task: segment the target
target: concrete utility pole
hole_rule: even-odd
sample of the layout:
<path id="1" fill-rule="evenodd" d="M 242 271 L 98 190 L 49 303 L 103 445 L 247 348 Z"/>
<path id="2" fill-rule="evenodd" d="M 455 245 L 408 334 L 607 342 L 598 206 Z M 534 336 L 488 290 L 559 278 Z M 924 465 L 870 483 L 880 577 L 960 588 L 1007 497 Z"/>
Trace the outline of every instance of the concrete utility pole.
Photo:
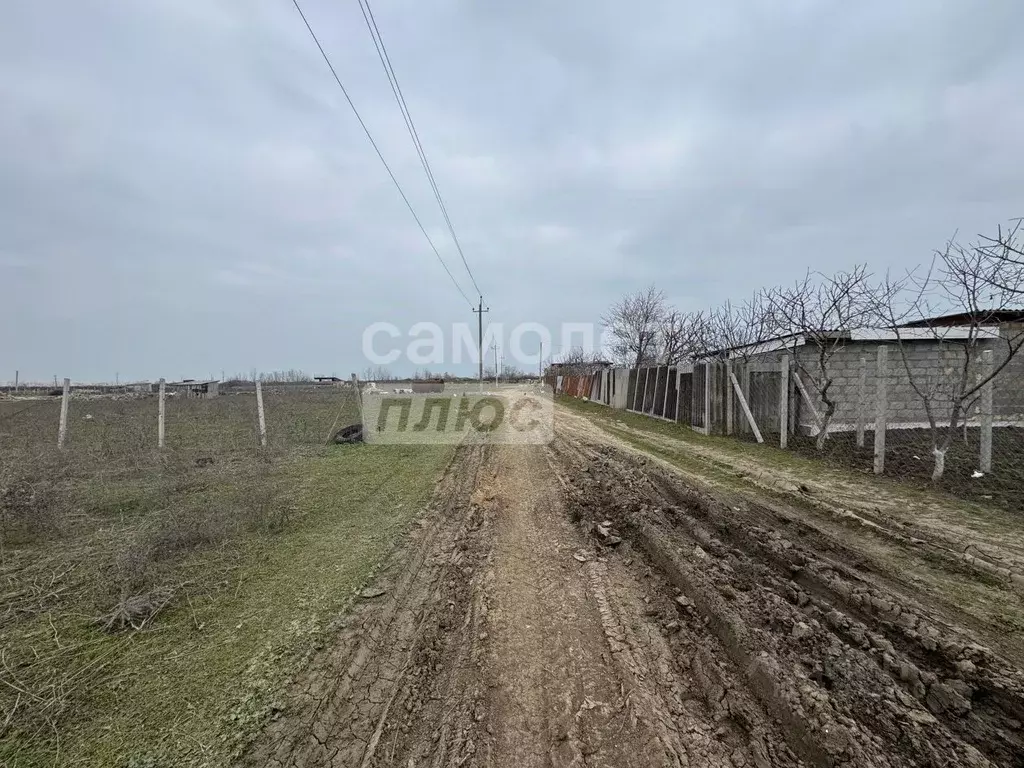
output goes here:
<path id="1" fill-rule="evenodd" d="M 482 302 L 482 296 L 479 296 L 479 307 L 472 310 L 478 314 L 478 335 L 479 357 L 478 355 L 479 365 L 478 375 L 480 386 L 482 392 L 483 378 L 483 356 L 484 352 L 483 347 L 482 317 L 484 313 L 489 312 L 489 308 L 484 308 Z"/>
<path id="2" fill-rule="evenodd" d="M 60 415 L 58 441 L 58 448 L 63 449 L 66 441 L 70 391 L 70 378 L 64 378 Z"/>

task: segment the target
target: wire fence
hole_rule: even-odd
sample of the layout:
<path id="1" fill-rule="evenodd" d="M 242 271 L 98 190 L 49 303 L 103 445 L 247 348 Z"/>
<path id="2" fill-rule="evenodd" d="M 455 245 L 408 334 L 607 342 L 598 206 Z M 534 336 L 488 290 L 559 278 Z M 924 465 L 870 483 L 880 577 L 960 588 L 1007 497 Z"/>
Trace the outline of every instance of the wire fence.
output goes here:
<path id="1" fill-rule="evenodd" d="M 231 453 L 329 443 L 336 429 L 359 419 L 356 391 L 351 385 L 265 385 L 257 398 L 255 385 L 235 390 L 196 393 L 187 388 L 168 389 L 162 399 L 155 386 L 152 392 L 127 391 L 97 394 L 88 388 L 69 391 L 67 399 L 47 393 L 11 396 L 0 399 L 0 457 L 43 455 L 60 450 L 68 455 L 116 463 L 152 455 L 159 449 L 210 454 Z M 265 440 L 261 437 L 259 399 L 262 403 Z"/>
<path id="2" fill-rule="evenodd" d="M 1024 363 L 1006 366 L 984 385 L 994 359 L 981 353 L 971 360 L 963 377 L 964 362 L 948 349 L 917 349 L 904 357 L 893 345 L 851 344 L 823 364 L 812 355 L 794 354 L 792 350 L 637 369 L 609 368 L 588 374 L 555 376 L 550 383 L 559 392 L 653 418 L 683 424 L 700 433 L 771 446 L 860 471 L 935 484 L 961 496 L 994 502 L 1018 510 L 1024 497 Z"/>

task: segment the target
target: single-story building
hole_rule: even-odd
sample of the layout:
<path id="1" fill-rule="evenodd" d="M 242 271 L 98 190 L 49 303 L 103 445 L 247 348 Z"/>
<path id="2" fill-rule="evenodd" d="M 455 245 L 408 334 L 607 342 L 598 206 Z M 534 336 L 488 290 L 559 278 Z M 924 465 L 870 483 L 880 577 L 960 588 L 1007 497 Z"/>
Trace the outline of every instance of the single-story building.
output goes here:
<path id="1" fill-rule="evenodd" d="M 896 429 L 927 428 L 926 400 L 939 423 L 950 418 L 953 395 L 975 387 L 987 370 L 1000 370 L 992 384 L 992 413 L 995 426 L 1024 425 L 1024 350 L 1006 360 L 1024 341 L 1024 311 L 988 312 L 983 323 L 973 323 L 969 315 L 953 314 L 915 321 L 892 329 L 839 330 L 826 336 L 823 344 L 798 334 L 782 336 L 752 345 L 714 351 L 692 362 L 634 369 L 604 367 L 586 375 L 553 375 L 556 390 L 618 408 L 685 423 L 704 433 L 752 432 L 746 410 L 762 432 L 781 433 L 783 424 L 782 407 L 788 408 L 785 421 L 789 433 L 818 434 L 825 408 L 821 392 L 821 345 L 825 350 L 825 371 L 831 382 L 827 393 L 836 406 L 828 432 L 853 431 L 860 420 L 871 430 L 881 383 L 884 379 L 888 428 Z M 967 422 L 979 423 L 980 391 L 967 399 Z M 971 343 L 970 354 L 965 356 L 965 344 Z M 789 390 L 783 398 L 783 381 Z M 967 385 L 959 383 L 965 374 Z"/>

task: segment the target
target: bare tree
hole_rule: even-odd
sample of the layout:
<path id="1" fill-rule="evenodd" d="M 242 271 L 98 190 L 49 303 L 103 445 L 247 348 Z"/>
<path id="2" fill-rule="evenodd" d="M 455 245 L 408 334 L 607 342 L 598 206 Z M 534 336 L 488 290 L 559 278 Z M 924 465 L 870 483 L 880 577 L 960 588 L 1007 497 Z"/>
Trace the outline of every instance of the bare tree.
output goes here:
<path id="1" fill-rule="evenodd" d="M 667 365 L 676 365 L 685 355 L 685 349 L 688 339 L 688 327 L 689 315 L 673 309 L 665 312 L 659 324 L 657 343 L 658 349 L 657 358 L 658 362 Z"/>
<path id="2" fill-rule="evenodd" d="M 717 353 L 720 357 L 738 356 L 747 361 L 759 352 L 757 345 L 777 334 L 777 325 L 768 300 L 763 292 L 758 292 L 738 306 L 727 301 L 723 306 L 710 312 L 703 342 L 706 346 L 706 351 Z"/>
<path id="3" fill-rule="evenodd" d="M 979 242 L 973 247 L 982 252 L 989 266 L 987 278 L 991 286 L 1004 292 L 1010 303 L 1015 304 L 1024 303 L 1024 288 L 1020 285 L 1021 273 L 1024 268 L 1024 245 L 1021 241 L 1022 230 L 1024 219 L 1015 219 L 1007 231 L 1000 226 L 995 237 L 979 236 Z"/>
<path id="4" fill-rule="evenodd" d="M 565 375 L 587 375 L 595 373 L 604 367 L 600 352 L 585 350 L 581 347 L 573 347 L 561 355 L 558 361 L 561 372 Z"/>
<path id="5" fill-rule="evenodd" d="M 1010 233 L 965 246 L 951 238 L 926 272 L 913 272 L 901 280 L 886 279 L 885 290 L 877 301 L 881 321 L 895 333 L 900 358 L 911 387 L 923 405 L 930 431 L 933 457 L 933 483 L 943 478 L 946 454 L 957 435 L 962 418 L 965 423 L 983 388 L 997 376 L 1024 347 L 1024 325 L 1002 323 L 1002 311 L 1019 307 L 1024 297 L 1024 259 L 1017 258 L 1016 227 Z M 937 343 L 939 359 L 932 365 L 915 363 L 908 352 L 914 340 Z M 986 370 L 980 359 L 986 348 L 993 351 L 993 365 Z M 940 315 L 956 315 L 953 321 L 937 319 Z M 952 333 L 949 322 L 955 322 L 958 332 Z"/>
<path id="6" fill-rule="evenodd" d="M 789 349 L 797 371 L 803 381 L 810 383 L 825 409 L 819 419 L 816 449 L 822 450 L 828 435 L 828 429 L 838 404 L 831 395 L 833 380 L 830 363 L 835 353 L 845 344 L 851 330 L 862 328 L 869 324 L 877 294 L 870 284 L 870 276 L 865 265 L 858 265 L 848 272 L 839 272 L 831 276 L 809 272 L 792 286 L 771 289 L 764 292 L 764 303 L 770 313 L 768 321 L 779 335 L 790 335 L 795 340 Z M 814 351 L 812 355 L 800 354 L 797 343 L 799 338 Z"/>
<path id="7" fill-rule="evenodd" d="M 286 371 L 276 371 L 258 374 L 260 381 L 265 384 L 284 383 L 300 383 L 311 382 L 312 378 L 309 374 L 301 370 L 291 369 Z"/>
<path id="8" fill-rule="evenodd" d="M 627 295 L 614 304 L 602 318 L 603 325 L 610 331 L 612 339 L 610 352 L 620 362 L 635 368 L 653 360 L 657 352 L 658 342 L 667 309 L 664 293 L 652 285 L 643 290 Z"/>
<path id="9" fill-rule="evenodd" d="M 513 382 L 521 381 L 529 377 L 524 371 L 514 364 L 503 361 L 501 369 L 500 378 L 506 381 Z"/>
<path id="10" fill-rule="evenodd" d="M 379 365 L 367 367 L 363 372 L 361 378 L 365 381 L 393 381 L 394 377 L 390 369 L 384 366 Z"/>
<path id="11" fill-rule="evenodd" d="M 660 323 L 657 344 L 656 363 L 668 365 L 675 365 L 702 356 L 712 348 L 712 313 L 702 312 L 681 312 L 675 309 L 666 311 Z"/>

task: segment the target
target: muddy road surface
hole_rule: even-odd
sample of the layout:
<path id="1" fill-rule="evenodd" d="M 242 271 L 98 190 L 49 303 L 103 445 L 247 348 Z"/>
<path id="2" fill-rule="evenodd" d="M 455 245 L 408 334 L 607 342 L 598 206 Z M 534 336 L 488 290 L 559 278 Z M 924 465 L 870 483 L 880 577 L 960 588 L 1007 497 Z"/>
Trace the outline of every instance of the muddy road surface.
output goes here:
<path id="1" fill-rule="evenodd" d="M 992 650 L 993 644 L 898 578 L 880 577 L 857 548 L 755 504 L 717 498 L 640 454 L 602 440 L 577 421 L 547 446 L 463 446 L 439 484 L 434 500 L 403 547 L 393 555 L 332 645 L 295 681 L 284 706 L 243 762 L 253 766 L 484 766 L 526 768 L 533 766 L 1024 766 L 1024 679 L 1019 658 Z"/>

